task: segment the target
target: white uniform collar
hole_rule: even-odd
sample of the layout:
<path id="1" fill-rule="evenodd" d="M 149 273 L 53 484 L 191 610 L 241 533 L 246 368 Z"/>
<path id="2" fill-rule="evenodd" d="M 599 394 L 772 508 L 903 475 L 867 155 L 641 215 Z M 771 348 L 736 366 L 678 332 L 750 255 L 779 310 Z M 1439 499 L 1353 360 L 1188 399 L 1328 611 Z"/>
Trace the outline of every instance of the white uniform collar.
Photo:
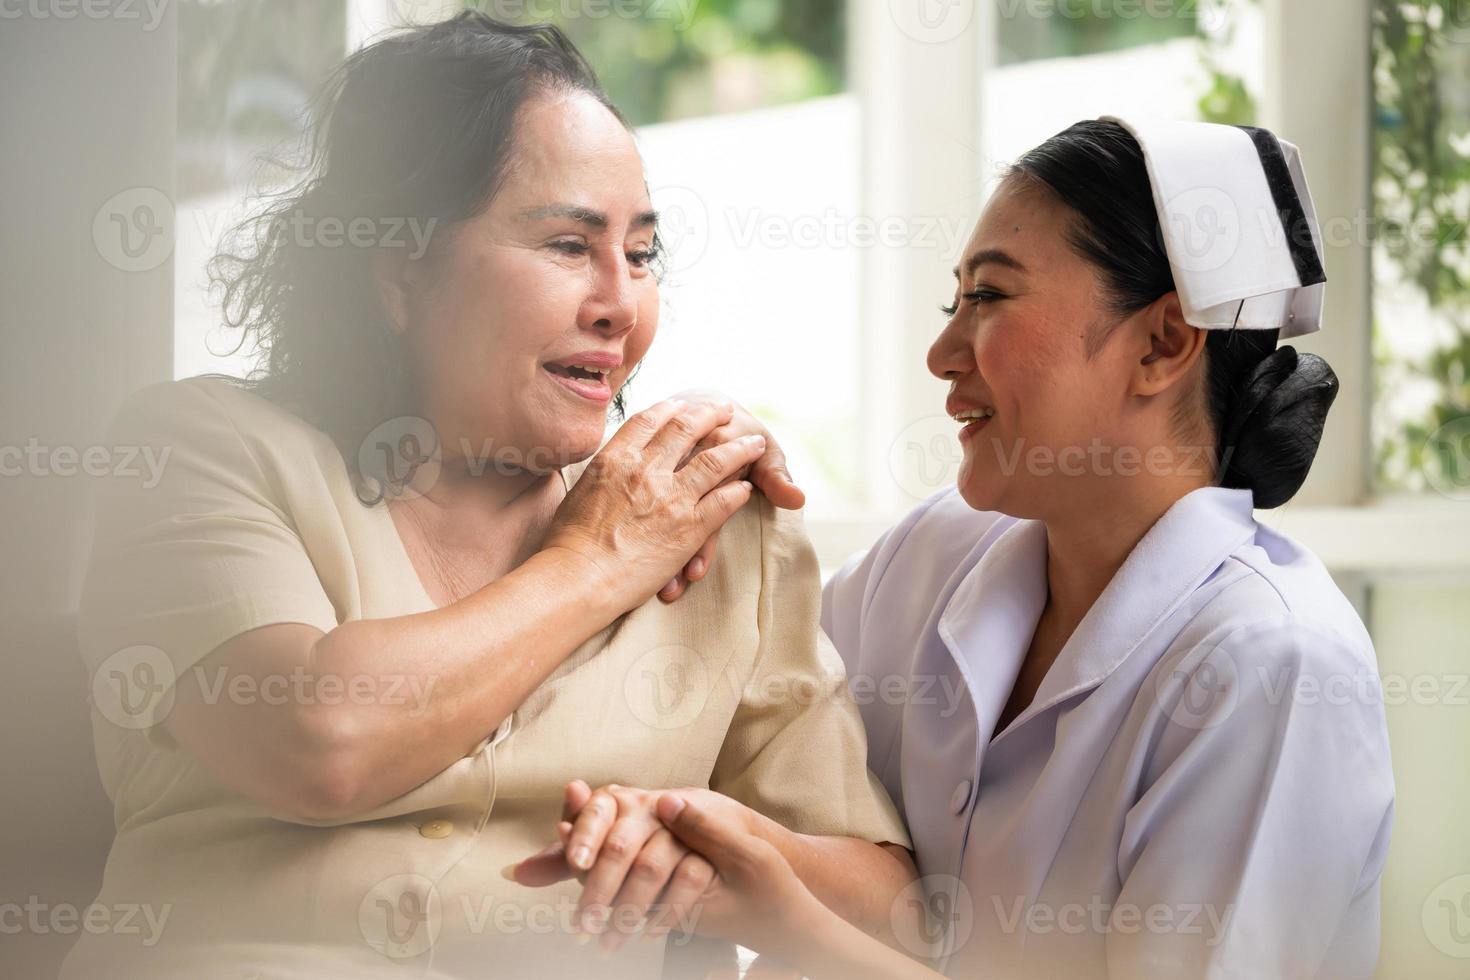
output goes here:
<path id="1" fill-rule="evenodd" d="M 1031 705 L 1008 726 L 1008 731 L 1053 705 L 1100 684 L 1161 623 L 1236 550 L 1252 539 L 1256 531 L 1250 491 L 1212 487 L 1196 490 L 1177 501 L 1135 547 L 1058 656 Z M 1036 521 L 1020 521 L 1004 533 L 958 587 L 940 617 L 938 628 L 970 687 L 982 740 L 987 740 L 1010 693 L 1046 599 L 1046 537 L 1044 525 Z"/>

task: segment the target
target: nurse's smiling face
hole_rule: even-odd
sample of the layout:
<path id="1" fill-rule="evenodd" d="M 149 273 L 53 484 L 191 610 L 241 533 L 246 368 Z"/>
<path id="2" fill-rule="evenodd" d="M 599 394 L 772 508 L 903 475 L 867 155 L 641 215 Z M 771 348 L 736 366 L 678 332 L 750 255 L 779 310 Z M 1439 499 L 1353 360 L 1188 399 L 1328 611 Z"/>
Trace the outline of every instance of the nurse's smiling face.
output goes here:
<path id="1" fill-rule="evenodd" d="M 1050 191 L 1024 178 L 1004 180 L 987 206 L 961 257 L 952 315 L 928 355 L 929 371 L 952 385 L 945 409 L 959 421 L 963 460 L 957 486 L 970 507 L 1041 520 L 1053 515 L 1061 494 L 1075 501 L 1102 472 L 1091 460 L 1090 447 L 1138 443 L 1129 412 L 1130 382 L 1137 364 L 1126 344 L 1109 343 L 1091 354 L 1088 339 L 1103 336 L 1118 318 L 1109 312 L 1096 269 L 1068 244 L 1073 214 Z"/>
<path id="2" fill-rule="evenodd" d="M 650 347 L 658 323 L 658 292 L 653 270 L 654 222 L 641 158 L 624 124 L 594 98 L 583 93 L 554 93 L 535 98 L 523 108 L 516 126 L 515 147 L 501 187 L 487 210 L 446 230 L 444 243 L 419 262 L 409 262 L 381 276 L 384 298 L 397 329 L 404 334 L 421 395 L 420 412 L 435 424 L 446 457 L 453 458 L 467 445 L 472 461 L 483 462 L 482 453 L 541 472 L 592 455 L 600 445 L 611 400 Z"/>

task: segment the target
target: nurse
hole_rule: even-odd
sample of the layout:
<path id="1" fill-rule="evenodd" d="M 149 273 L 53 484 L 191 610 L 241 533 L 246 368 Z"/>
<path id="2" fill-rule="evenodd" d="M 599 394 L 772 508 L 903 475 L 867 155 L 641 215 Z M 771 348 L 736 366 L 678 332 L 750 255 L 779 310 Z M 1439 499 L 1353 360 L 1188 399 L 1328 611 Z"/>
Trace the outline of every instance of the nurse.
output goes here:
<path id="1" fill-rule="evenodd" d="M 1360 619 L 1310 551 L 1253 520 L 1253 509 L 1283 505 L 1305 480 L 1338 382 L 1324 361 L 1277 342 L 1319 329 L 1323 292 L 1320 236 L 1296 148 L 1261 129 L 1104 119 L 1076 124 L 1022 157 L 991 199 L 956 270 L 959 286 L 927 365 L 951 385 L 946 408 L 959 424 L 964 460 L 957 486 L 926 501 L 826 586 L 823 622 L 854 679 L 907 678 L 911 697 L 862 699 L 870 762 L 908 820 L 933 931 L 910 935 L 906 949 L 953 977 L 1370 977 L 1377 959 L 1380 885 L 1395 797 L 1373 648 Z M 665 824 L 720 871 L 702 925 L 822 977 L 921 976 L 928 970 L 837 919 L 810 896 L 777 855 L 695 794 L 666 794 L 657 805 Z M 966 693 L 958 707 L 931 693 L 950 685 Z"/>

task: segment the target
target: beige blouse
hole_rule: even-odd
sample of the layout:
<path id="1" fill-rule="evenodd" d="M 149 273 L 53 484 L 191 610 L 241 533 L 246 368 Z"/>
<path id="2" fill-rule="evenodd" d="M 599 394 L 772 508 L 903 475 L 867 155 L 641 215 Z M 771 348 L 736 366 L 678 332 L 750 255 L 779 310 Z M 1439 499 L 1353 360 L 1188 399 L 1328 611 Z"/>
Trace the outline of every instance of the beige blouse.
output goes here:
<path id="1" fill-rule="evenodd" d="M 432 710 L 431 699 L 393 678 L 315 678 L 305 672 L 253 686 L 211 671 L 208 654 L 232 637 L 267 624 L 305 623 L 326 631 L 347 620 L 400 616 L 433 609 L 385 507 L 360 504 L 339 451 L 324 434 L 284 410 L 226 382 L 201 379 L 146 388 L 126 404 L 111 439 L 167 454 L 157 486 L 116 481 L 105 490 L 81 612 L 82 649 L 91 675 L 95 749 L 118 826 L 98 904 L 136 907 L 130 928 L 82 929 L 62 977 L 582 976 L 657 976 L 664 943 L 635 941 L 609 961 L 573 941 L 568 924 L 580 885 L 531 890 L 503 880 L 500 869 L 552 842 L 564 783 L 573 778 L 653 788 L 706 786 L 734 797 L 798 831 L 908 844 L 901 820 L 865 764 L 864 730 L 846 691 L 841 662 L 820 630 L 818 566 L 797 514 L 776 510 L 758 496 L 728 523 L 711 574 L 672 607 L 650 600 L 583 645 L 478 748 L 416 789 L 350 821 L 312 822 L 269 811 L 209 776 L 165 731 L 173 680 L 194 670 L 207 697 L 399 697 Z"/>

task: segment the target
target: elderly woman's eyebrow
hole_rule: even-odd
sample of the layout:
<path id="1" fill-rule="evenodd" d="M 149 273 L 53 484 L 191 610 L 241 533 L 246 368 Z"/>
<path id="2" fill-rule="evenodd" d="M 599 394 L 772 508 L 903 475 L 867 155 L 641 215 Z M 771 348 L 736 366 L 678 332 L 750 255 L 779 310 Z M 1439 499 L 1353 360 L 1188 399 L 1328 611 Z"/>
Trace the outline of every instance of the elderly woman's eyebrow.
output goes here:
<path id="1" fill-rule="evenodd" d="M 529 222 L 551 218 L 567 218 L 596 229 L 603 230 L 609 227 L 610 221 L 605 213 L 581 205 L 565 204 L 552 204 L 535 207 L 522 212 L 521 217 Z M 632 227 L 639 228 L 655 225 L 658 217 L 656 212 L 649 210 L 636 215 L 632 223 Z"/>
<path id="2" fill-rule="evenodd" d="M 1000 249 L 985 249 L 975 253 L 965 260 L 963 267 L 965 276 L 971 275 L 981 266 L 987 264 L 997 264 L 1023 273 L 1027 271 L 1026 266 L 1008 253 Z M 952 272 L 957 279 L 961 277 L 961 268 L 957 265 Z"/>

